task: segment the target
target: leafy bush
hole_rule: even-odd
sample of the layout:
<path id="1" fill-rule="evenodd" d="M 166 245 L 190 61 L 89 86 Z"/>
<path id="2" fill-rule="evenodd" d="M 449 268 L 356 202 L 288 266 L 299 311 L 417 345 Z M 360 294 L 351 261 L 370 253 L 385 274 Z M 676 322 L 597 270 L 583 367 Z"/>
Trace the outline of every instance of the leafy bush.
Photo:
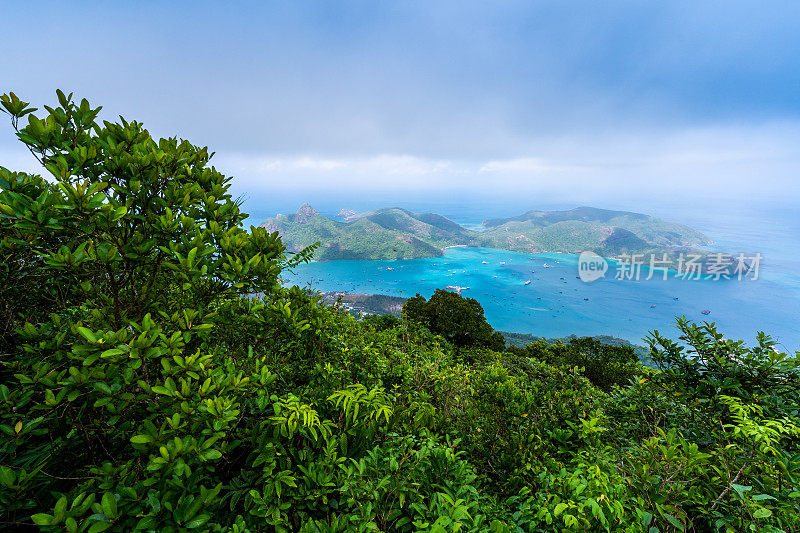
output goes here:
<path id="1" fill-rule="evenodd" d="M 139 122 L 97 122 L 98 109 L 58 92 L 58 105 L 41 116 L 11 93 L 0 98 L 18 136 L 51 176 L 47 178 L 0 169 L 0 522 L 4 529 L 80 532 L 179 531 L 235 532 L 446 531 L 795 531 L 800 529 L 800 424 L 797 358 L 775 351 L 771 338 L 761 335 L 755 348 L 722 338 L 713 325 L 677 321 L 682 334 L 677 342 L 654 333 L 648 340 L 656 370 L 640 366 L 629 348 L 608 347 L 590 339 L 504 350 L 476 301 L 445 292 L 409 300 L 403 319 L 356 319 L 305 290 L 280 285 L 280 272 L 308 259 L 311 250 L 289 253 L 276 233 L 240 226 L 245 216 L 228 192 L 230 180 L 209 165 L 209 151 L 175 139 L 154 140 Z"/>
<path id="2" fill-rule="evenodd" d="M 422 324 L 433 332 L 442 336 L 457 347 L 472 346 L 482 346 L 495 350 L 502 350 L 505 346 L 505 341 L 502 334 L 493 330 L 486 320 L 482 306 L 474 298 L 465 298 L 453 292 L 441 289 L 437 289 L 428 301 L 419 294 L 405 302 L 403 309 L 403 315 L 409 320 Z"/>

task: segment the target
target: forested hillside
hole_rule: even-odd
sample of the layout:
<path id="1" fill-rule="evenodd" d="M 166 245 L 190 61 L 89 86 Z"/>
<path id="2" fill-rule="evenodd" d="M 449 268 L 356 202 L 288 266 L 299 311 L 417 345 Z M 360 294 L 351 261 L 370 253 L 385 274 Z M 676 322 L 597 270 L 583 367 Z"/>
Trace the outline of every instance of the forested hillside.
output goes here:
<path id="1" fill-rule="evenodd" d="M 0 528 L 6 531 L 128 532 L 417 531 L 444 532 L 655 531 L 797 531 L 800 527 L 800 440 L 797 361 L 762 334 L 754 348 L 723 337 L 713 326 L 677 321 L 683 336 L 676 342 L 653 332 L 647 343 L 657 371 L 639 365 L 632 348 L 585 339 L 506 348 L 485 320 L 480 302 L 450 293 L 409 299 L 402 318 L 376 317 L 360 321 L 308 292 L 279 285 L 280 272 L 310 258 L 309 251 L 290 253 L 275 231 L 239 225 L 245 216 L 229 193 L 230 179 L 210 166 L 210 151 L 178 139 L 154 139 L 138 121 L 97 122 L 99 109 L 58 92 L 58 103 L 38 113 L 11 93 L 0 100 L 19 138 L 40 163 L 48 179 L 0 167 Z"/>
<path id="2" fill-rule="evenodd" d="M 711 244 L 710 239 L 700 232 L 684 225 L 637 213 L 600 209 L 589 207 L 580 207 L 564 211 L 531 211 L 514 218 L 487 220 L 483 224 L 487 231 L 481 233 L 478 242 L 483 246 L 526 252 L 547 250 L 569 252 L 592 250 L 602 254 L 612 256 L 624 253 L 635 253 Z"/>
<path id="3" fill-rule="evenodd" d="M 484 221 L 484 231 L 469 230 L 440 215 L 432 213 L 420 214 L 397 208 L 387 208 L 360 214 L 348 213 L 345 223 L 326 217 L 305 203 L 296 213 L 269 218 L 260 225 L 271 231 L 277 231 L 290 249 L 299 250 L 318 242 L 322 245 L 313 258 L 320 260 L 351 259 L 404 259 L 440 256 L 448 246 L 478 246 L 530 253 L 541 252 L 564 252 L 573 253 L 591 250 L 606 256 L 617 256 L 624 253 L 673 253 L 677 250 L 695 252 L 689 247 L 711 244 L 709 238 L 693 228 L 642 214 L 583 207 L 565 211 L 531 211 L 517 217 Z"/>
<path id="4" fill-rule="evenodd" d="M 281 215 L 263 222 L 261 226 L 272 232 L 277 231 L 290 250 L 299 251 L 318 242 L 322 244 L 315 254 L 315 258 L 321 260 L 352 259 L 404 259 L 440 256 L 444 247 L 472 242 L 468 231 L 444 217 L 433 214 L 419 214 L 401 209 L 386 209 L 349 216 L 347 222 L 340 222 L 321 215 L 308 204 L 303 204 L 295 214 Z"/>

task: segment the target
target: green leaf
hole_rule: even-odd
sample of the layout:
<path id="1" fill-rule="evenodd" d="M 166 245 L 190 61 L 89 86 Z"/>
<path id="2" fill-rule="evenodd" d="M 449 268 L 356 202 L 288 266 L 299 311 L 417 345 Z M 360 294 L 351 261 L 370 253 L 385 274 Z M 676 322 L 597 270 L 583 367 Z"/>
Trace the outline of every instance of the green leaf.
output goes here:
<path id="1" fill-rule="evenodd" d="M 146 516 L 141 518 L 137 524 L 134 529 L 137 531 L 142 530 L 155 530 L 156 522 L 156 518 L 153 516 Z"/>
<path id="2" fill-rule="evenodd" d="M 776 498 L 770 495 L 766 494 L 759 494 L 754 496 L 751 498 L 755 501 L 760 501 L 769 499 L 774 500 L 776 500 Z"/>
<path id="3" fill-rule="evenodd" d="M 140 435 L 136 435 L 130 439 L 132 443 L 137 444 L 144 444 L 152 442 L 155 440 L 153 436 L 149 435 L 141 434 Z"/>
<path id="4" fill-rule="evenodd" d="M 57 523 L 61 521 L 64 517 L 67 506 L 67 500 L 66 496 L 62 496 L 57 502 L 54 508 L 54 522 Z"/>
<path id="5" fill-rule="evenodd" d="M 201 526 L 205 524 L 210 519 L 210 515 L 206 514 L 203 514 L 196 517 L 186 524 L 186 529 L 193 529 Z"/>
<path id="6" fill-rule="evenodd" d="M 214 449 L 208 449 L 210 450 L 206 450 L 201 453 L 201 457 L 206 460 L 214 460 L 219 458 L 222 457 L 222 453 L 218 450 Z"/>
<path id="7" fill-rule="evenodd" d="M 8 467 L 4 466 L 0 466 L 0 482 L 7 487 L 10 488 L 13 486 L 16 480 L 16 476 L 13 470 Z"/>
<path id="8" fill-rule="evenodd" d="M 102 505 L 103 514 L 110 519 L 115 518 L 117 513 L 117 504 L 115 496 L 111 492 L 107 492 L 103 495 L 101 503 Z"/>
<path id="9" fill-rule="evenodd" d="M 156 490 L 150 490 L 147 498 L 150 505 L 154 513 L 158 513 L 161 508 L 161 504 L 158 498 Z"/>
<path id="10" fill-rule="evenodd" d="M 127 207 L 125 206 L 121 206 L 114 210 L 113 220 L 117 220 L 122 217 L 127 213 Z"/>
<path id="11" fill-rule="evenodd" d="M 739 495 L 743 497 L 744 493 L 748 491 L 752 490 L 752 486 L 747 486 L 735 484 L 730 485 Z"/>
<path id="12" fill-rule="evenodd" d="M 761 507 L 756 510 L 753 514 L 754 517 L 759 519 L 763 518 L 767 518 L 771 516 L 773 514 L 771 510 L 767 508 Z"/>
<path id="13" fill-rule="evenodd" d="M 96 522 L 89 528 L 88 533 L 100 533 L 108 529 L 113 525 L 109 522 L 99 521 Z"/>
<path id="14" fill-rule="evenodd" d="M 52 525 L 53 516 L 45 513 L 38 513 L 31 516 L 31 518 L 35 524 L 40 525 Z"/>
<path id="15" fill-rule="evenodd" d="M 95 382 L 94 384 L 93 382 L 93 387 L 97 390 L 105 394 L 109 395 L 113 394 L 111 389 L 106 383 L 102 382 Z"/>
<path id="16" fill-rule="evenodd" d="M 80 326 L 76 328 L 80 334 L 88 341 L 91 343 L 97 343 L 97 338 L 94 333 L 89 329 L 85 327 Z"/>
<path id="17" fill-rule="evenodd" d="M 677 528 L 681 531 L 684 531 L 684 527 L 683 523 L 679 521 L 676 517 L 670 514 L 666 513 L 662 513 L 662 516 L 672 525 Z"/>

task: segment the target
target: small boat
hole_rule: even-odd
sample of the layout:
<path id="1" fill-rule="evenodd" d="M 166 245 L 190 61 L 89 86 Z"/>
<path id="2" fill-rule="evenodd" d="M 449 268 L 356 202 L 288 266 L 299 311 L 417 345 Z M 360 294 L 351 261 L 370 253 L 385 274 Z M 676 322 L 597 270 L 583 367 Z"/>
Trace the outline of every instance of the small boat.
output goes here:
<path id="1" fill-rule="evenodd" d="M 488 262 L 486 261 L 482 261 L 482 264 L 488 264 Z"/>
<path id="2" fill-rule="evenodd" d="M 708 315 L 712 312 L 711 311 L 706 309 L 700 312 L 704 315 Z"/>
<path id="3" fill-rule="evenodd" d="M 529 280 L 528 280 L 523 284 L 525 285 L 529 285 L 531 282 L 530 278 Z"/>
<path id="4" fill-rule="evenodd" d="M 447 288 L 446 289 L 455 291 L 459 294 L 460 294 L 462 290 L 466 290 L 470 287 L 466 287 L 449 285 L 445 287 Z"/>
<path id="5" fill-rule="evenodd" d="M 654 304 L 650 306 L 650 308 L 654 308 L 657 306 Z"/>

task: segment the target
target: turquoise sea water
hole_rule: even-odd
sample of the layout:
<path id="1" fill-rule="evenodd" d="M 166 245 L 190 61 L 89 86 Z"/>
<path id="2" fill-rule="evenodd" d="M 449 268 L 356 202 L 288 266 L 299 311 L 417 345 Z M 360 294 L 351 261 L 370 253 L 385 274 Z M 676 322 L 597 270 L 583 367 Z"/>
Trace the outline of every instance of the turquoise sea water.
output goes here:
<path id="1" fill-rule="evenodd" d="M 715 204 L 669 205 L 662 202 L 649 205 L 601 205 L 605 207 L 639 211 L 689 225 L 703 231 L 715 241 L 713 249 L 746 254 L 761 253 L 764 257 L 758 280 L 687 281 L 678 279 L 639 281 L 613 281 L 613 265 L 605 279 L 587 284 L 577 279 L 577 257 L 563 254 L 526 254 L 479 248 L 448 248 L 444 257 L 401 261 L 339 261 L 307 264 L 284 276 L 291 283 L 314 286 L 317 290 L 383 294 L 409 297 L 418 292 L 427 297 L 446 285 L 469 286 L 462 294 L 477 299 L 484 307 L 488 321 L 497 329 L 549 337 L 606 334 L 638 342 L 653 328 L 675 337 L 674 316 L 683 314 L 696 321 L 715 321 L 724 335 L 752 342 L 760 329 L 775 337 L 787 351 L 800 350 L 800 214 L 794 206 L 737 206 Z M 436 211 L 468 227 L 479 228 L 482 219 L 509 216 L 531 208 L 528 200 L 516 207 L 505 202 L 446 201 L 435 198 L 428 203 L 419 200 L 401 205 L 418 212 Z M 361 206 L 344 199 L 308 199 L 322 213 L 333 217 L 342 206 L 363 210 L 397 203 L 386 201 Z M 255 222 L 279 212 L 290 212 L 297 208 L 283 200 L 273 208 L 261 202 L 247 202 Z M 572 205 L 536 205 L 532 207 L 547 209 L 576 207 Z M 708 316 L 700 312 L 705 309 L 712 311 Z M 543 268 L 544 262 L 554 268 Z"/>
<path id="2" fill-rule="evenodd" d="M 753 341 L 757 329 L 765 330 L 790 350 L 800 349 L 800 334 L 794 321 L 786 317 L 800 317 L 800 298 L 789 298 L 783 285 L 773 280 L 663 280 L 656 276 L 651 280 L 625 281 L 611 279 L 616 269 L 612 265 L 606 278 L 590 283 L 577 279 L 577 256 L 564 254 L 524 254 L 491 249 L 458 247 L 447 249 L 444 257 L 393 261 L 347 261 L 317 262 L 302 266 L 284 276 L 290 284 L 309 285 L 321 291 L 343 291 L 392 295 L 408 297 L 418 293 L 428 297 L 437 289 L 449 285 L 470 287 L 461 294 L 477 299 L 484 308 L 487 319 L 496 329 L 551 337 L 607 334 L 639 342 L 652 328 L 674 336 L 674 317 L 680 314 L 699 321 L 707 320 L 716 322 L 725 336 Z M 707 317 L 700 312 L 705 309 L 712 311 Z"/>

